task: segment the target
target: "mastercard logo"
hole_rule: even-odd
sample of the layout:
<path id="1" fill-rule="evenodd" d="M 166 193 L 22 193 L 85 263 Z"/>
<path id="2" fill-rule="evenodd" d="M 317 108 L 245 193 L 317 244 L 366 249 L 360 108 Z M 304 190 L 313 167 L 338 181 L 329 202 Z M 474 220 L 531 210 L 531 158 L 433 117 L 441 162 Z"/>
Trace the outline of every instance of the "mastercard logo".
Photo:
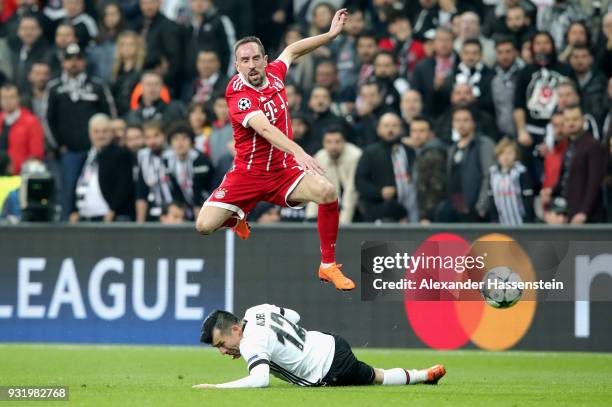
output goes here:
<path id="1" fill-rule="evenodd" d="M 416 291 L 405 290 L 404 295 L 404 306 L 407 318 L 417 337 L 431 348 L 443 350 L 457 349 L 471 343 L 482 349 L 495 351 L 509 349 L 521 340 L 531 325 L 537 307 L 537 295 L 535 290 L 524 290 L 520 301 L 511 308 L 497 309 L 489 306 L 483 301 L 479 290 L 475 289 L 452 293 L 444 292 L 438 300 L 431 300 L 431 296 L 423 297 Z M 413 273 L 406 273 L 406 279 L 417 279 L 430 278 L 437 281 L 464 281 L 468 279 L 480 281 L 486 272 L 494 267 L 503 266 L 508 267 L 518 274 L 523 281 L 535 281 L 536 275 L 531 261 L 521 245 L 509 236 L 501 234 L 490 234 L 482 236 L 471 244 L 460 236 L 448 233 L 432 235 L 418 247 L 415 253 L 427 256 L 440 256 L 457 258 L 461 256 L 483 256 L 485 269 L 473 269 L 459 274 L 453 270 L 437 269 L 417 270 Z"/>

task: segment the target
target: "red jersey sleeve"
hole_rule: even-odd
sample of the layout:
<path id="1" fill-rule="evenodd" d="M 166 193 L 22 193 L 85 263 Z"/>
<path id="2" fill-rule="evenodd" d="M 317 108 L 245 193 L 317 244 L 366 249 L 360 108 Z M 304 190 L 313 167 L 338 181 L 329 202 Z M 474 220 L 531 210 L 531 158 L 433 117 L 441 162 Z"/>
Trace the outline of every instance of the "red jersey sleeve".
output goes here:
<path id="1" fill-rule="evenodd" d="M 239 123 L 244 127 L 247 128 L 249 119 L 255 115 L 264 112 L 260 109 L 258 100 L 247 92 L 243 91 L 233 91 L 226 95 L 229 113 L 231 119 Z"/>
<path id="2" fill-rule="evenodd" d="M 285 78 L 288 68 L 284 61 L 278 59 L 268 64 L 267 69 L 268 72 L 273 75 L 279 77 L 277 78 L 284 82 Z"/>

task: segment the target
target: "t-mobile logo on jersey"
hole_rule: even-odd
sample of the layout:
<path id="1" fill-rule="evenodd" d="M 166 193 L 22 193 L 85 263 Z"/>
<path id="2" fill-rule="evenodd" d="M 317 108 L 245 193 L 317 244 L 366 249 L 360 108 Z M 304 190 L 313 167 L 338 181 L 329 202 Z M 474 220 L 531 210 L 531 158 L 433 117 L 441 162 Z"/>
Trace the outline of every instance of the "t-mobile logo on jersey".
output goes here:
<path id="1" fill-rule="evenodd" d="M 275 123 L 277 120 L 278 109 L 276 105 L 272 99 L 270 100 L 264 104 L 263 108 L 266 116 L 271 123 Z"/>

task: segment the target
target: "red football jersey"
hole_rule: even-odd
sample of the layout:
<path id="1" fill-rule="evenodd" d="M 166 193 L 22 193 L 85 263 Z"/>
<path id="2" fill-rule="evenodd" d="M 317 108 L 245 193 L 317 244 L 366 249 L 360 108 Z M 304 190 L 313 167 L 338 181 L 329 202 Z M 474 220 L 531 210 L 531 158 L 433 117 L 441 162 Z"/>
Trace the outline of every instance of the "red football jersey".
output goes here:
<path id="1" fill-rule="evenodd" d="M 265 70 L 267 81 L 261 88 L 256 88 L 239 74 L 235 75 L 230 81 L 226 90 L 226 99 L 228 106 L 235 140 L 236 156 L 234 160 L 234 168 L 258 172 L 269 172 L 297 165 L 292 156 L 274 147 L 265 139 L 248 126 L 248 120 L 255 115 L 263 112 L 271 123 L 290 139 L 293 139 L 291 123 L 284 83 L 287 67 L 283 61 L 277 60 L 268 64 Z"/>

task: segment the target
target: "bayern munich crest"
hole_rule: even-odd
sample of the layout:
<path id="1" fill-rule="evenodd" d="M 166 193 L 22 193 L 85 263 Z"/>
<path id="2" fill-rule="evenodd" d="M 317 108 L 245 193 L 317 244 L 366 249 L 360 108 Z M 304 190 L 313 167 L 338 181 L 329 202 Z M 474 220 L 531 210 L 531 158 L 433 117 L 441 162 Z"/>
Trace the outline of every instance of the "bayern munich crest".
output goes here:
<path id="1" fill-rule="evenodd" d="M 241 98 L 238 103 L 238 108 L 242 111 L 248 110 L 251 106 L 251 101 L 247 98 Z"/>
<path id="2" fill-rule="evenodd" d="M 224 198 L 226 194 L 226 190 L 222 188 L 220 188 L 214 193 L 215 198 L 220 199 Z"/>

